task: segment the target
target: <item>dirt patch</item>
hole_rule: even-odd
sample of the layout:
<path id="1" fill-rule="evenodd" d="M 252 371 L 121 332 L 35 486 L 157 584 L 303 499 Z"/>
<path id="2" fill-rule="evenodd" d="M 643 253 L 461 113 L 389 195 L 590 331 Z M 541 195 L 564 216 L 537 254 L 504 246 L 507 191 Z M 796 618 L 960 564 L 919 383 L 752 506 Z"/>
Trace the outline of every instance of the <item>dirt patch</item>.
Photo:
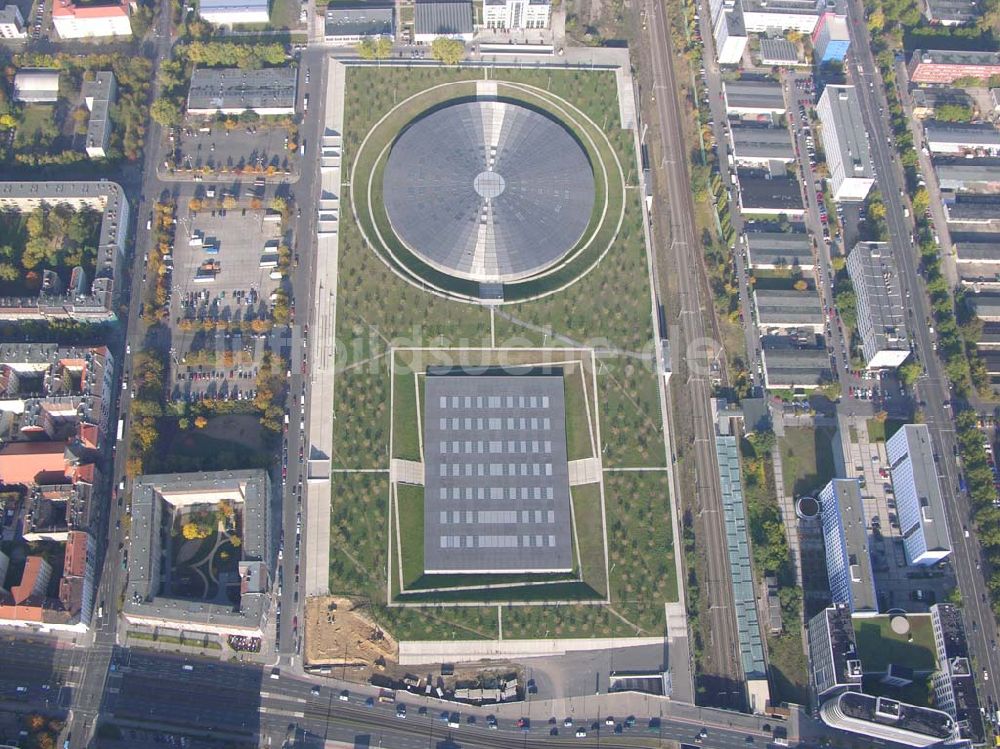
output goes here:
<path id="1" fill-rule="evenodd" d="M 345 597 L 314 597 L 306 600 L 305 611 L 305 660 L 307 665 L 313 666 L 336 665 L 360 666 L 367 669 L 381 670 L 387 662 L 398 662 L 398 645 L 389 633 L 382 630 L 366 616 L 359 604 Z"/>
<path id="2" fill-rule="evenodd" d="M 255 452 L 266 451 L 266 446 L 262 440 L 263 435 L 259 417 L 251 414 L 232 414 L 211 418 L 203 431 L 206 436 L 216 439 L 228 441 L 242 445 Z"/>

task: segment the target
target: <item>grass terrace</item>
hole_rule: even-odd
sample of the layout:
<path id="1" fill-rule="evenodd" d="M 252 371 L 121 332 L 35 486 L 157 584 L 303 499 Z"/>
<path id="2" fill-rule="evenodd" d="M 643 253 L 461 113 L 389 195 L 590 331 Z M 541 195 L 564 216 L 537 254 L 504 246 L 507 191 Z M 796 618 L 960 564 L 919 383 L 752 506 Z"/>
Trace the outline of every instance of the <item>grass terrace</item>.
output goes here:
<path id="1" fill-rule="evenodd" d="M 677 598 L 659 393 L 652 346 L 654 331 L 640 199 L 636 190 L 620 190 L 620 182 L 634 186 L 637 168 L 631 132 L 619 128 L 616 82 L 612 72 L 572 70 L 491 70 L 500 80 L 499 92 L 542 106 L 558 104 L 575 112 L 595 143 L 603 142 L 602 162 L 622 165 L 618 191 L 620 226 L 605 239 L 606 257 L 575 274 L 572 285 L 538 300 L 506 304 L 493 310 L 421 290 L 366 245 L 354 214 L 369 214 L 368 195 L 357 187 L 343 193 L 340 234 L 337 335 L 344 348 L 336 381 L 332 503 L 331 592 L 367 596 L 373 617 L 400 639 L 497 637 L 502 620 L 504 638 L 663 635 L 665 626 L 663 603 Z M 467 599 L 458 607 L 440 608 L 432 604 L 469 596 L 453 590 L 437 591 L 427 605 L 388 605 L 389 596 L 400 596 L 400 573 L 404 590 L 421 583 L 423 487 L 389 482 L 390 458 L 420 460 L 421 373 L 429 361 L 412 359 L 411 347 L 440 350 L 463 348 L 488 350 L 480 357 L 494 357 L 501 350 L 517 363 L 537 361 L 542 348 L 553 362 L 570 351 L 594 349 L 594 358 L 577 369 L 566 368 L 568 445 L 570 460 L 599 452 L 603 468 L 603 516 L 601 483 L 572 487 L 577 558 L 576 581 L 531 579 L 515 600 L 535 605 L 506 605 L 513 584 L 502 576 L 490 581 L 509 589 L 483 605 Z M 356 164 L 359 175 L 378 170 L 379 149 L 358 149 L 376 122 L 406 98 L 445 82 L 459 84 L 420 96 L 424 107 L 476 92 L 472 83 L 483 71 L 429 67 L 349 67 L 346 80 L 344 149 L 346 182 Z M 572 586 L 589 587 L 588 598 L 611 603 L 548 603 Z M 600 443 L 580 426 L 588 419 L 599 425 Z M 615 472 L 612 468 L 651 468 L 644 472 Z M 392 120 L 398 129 L 417 113 Z M 399 365 L 403 351 L 410 359 L 405 372 Z M 350 473 L 351 469 L 379 469 L 381 473 Z M 378 134 L 388 144 L 394 135 Z"/>

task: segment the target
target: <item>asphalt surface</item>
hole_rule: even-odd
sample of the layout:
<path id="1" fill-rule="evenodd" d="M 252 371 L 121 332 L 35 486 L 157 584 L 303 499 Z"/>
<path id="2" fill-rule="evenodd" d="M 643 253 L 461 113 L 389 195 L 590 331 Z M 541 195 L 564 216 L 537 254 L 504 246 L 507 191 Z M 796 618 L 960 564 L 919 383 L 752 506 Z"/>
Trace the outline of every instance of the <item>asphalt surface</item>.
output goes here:
<path id="1" fill-rule="evenodd" d="M 903 213 L 904 206 L 909 207 L 899 195 L 904 183 L 900 164 L 892 147 L 883 86 L 871 52 L 862 3 L 850 0 L 847 8 L 853 41 L 849 69 L 858 91 L 864 120 L 868 133 L 878 182 L 884 198 L 890 245 L 897 261 L 912 313 L 911 327 L 926 374 L 917 381 L 917 390 L 936 451 L 938 469 L 953 549 L 952 564 L 957 576 L 968 626 L 967 639 L 977 669 L 976 676 L 981 705 L 990 697 L 995 703 L 999 697 L 993 680 L 986 681 L 986 674 L 1000 674 L 1000 661 L 993 645 L 997 638 L 996 623 L 989 606 L 984 577 L 976 567 L 980 547 L 971 528 L 968 498 L 957 491 L 958 469 L 953 457 L 956 444 L 950 401 L 951 394 L 941 361 L 933 351 L 933 336 L 927 323 L 930 307 L 919 276 L 916 251 L 912 243 L 913 223 Z M 971 530 L 968 539 L 962 530 L 967 527 Z"/>
<path id="2" fill-rule="evenodd" d="M 708 564 L 708 576 L 702 583 L 709 597 L 708 622 L 704 625 L 712 672 L 702 677 L 715 681 L 709 688 L 713 694 L 730 695 L 729 707 L 743 707 L 743 677 L 737 653 L 738 644 L 726 540 L 710 402 L 712 388 L 709 376 L 711 362 L 694 357 L 706 337 L 704 314 L 713 301 L 704 297 L 700 280 L 701 246 L 694 225 L 694 209 L 686 165 L 688 153 L 683 140 L 684 122 L 678 99 L 679 88 L 675 78 L 668 25 L 663 4 L 650 1 L 645 6 L 652 60 L 653 91 L 643 93 L 641 106 L 655 109 L 663 151 L 663 163 L 657 173 L 665 178 L 665 190 L 669 208 L 666 231 L 660 230 L 658 234 L 669 236 L 669 246 L 665 248 L 654 242 L 656 252 L 665 252 L 667 265 L 676 263 L 676 276 L 680 289 L 680 313 L 678 322 L 683 341 L 673 341 L 673 357 L 684 356 L 688 367 L 687 388 L 693 413 L 694 442 L 692 450 L 696 474 L 696 491 L 701 510 Z"/>
<path id="3" fill-rule="evenodd" d="M 424 747 L 442 742 L 457 746 L 524 747 L 566 743 L 613 746 L 653 746 L 665 739 L 693 742 L 703 727 L 707 730 L 702 745 L 714 749 L 733 749 L 764 744 L 769 737 L 758 717 L 729 715 L 722 711 L 673 713 L 675 707 L 664 701 L 654 703 L 652 715 L 635 714 L 635 728 L 625 729 L 623 714 L 614 720 L 623 727 L 621 735 L 605 723 L 610 697 L 588 699 L 574 715 L 572 730 L 563 726 L 564 715 L 549 716 L 544 703 L 522 704 L 523 716 L 528 718 L 530 731 L 522 732 L 511 714 L 497 716 L 498 730 L 487 729 L 489 710 L 428 701 L 416 695 L 398 694 L 398 701 L 365 703 L 376 691 L 349 692 L 343 702 L 339 687 L 322 686 L 284 674 L 272 680 L 270 670 L 135 651 L 117 650 L 114 657 L 103 711 L 119 725 L 134 725 L 192 734 L 211 732 L 215 737 L 267 741 L 275 745 L 294 733 L 297 737 L 358 743 L 358 737 L 367 737 L 363 744 L 399 747 Z M 443 710 L 459 711 L 459 727 L 450 727 L 439 718 Z M 584 726 L 589 730 L 586 739 L 575 737 L 575 728 Z M 406 718 L 397 717 L 397 705 L 406 704 Z"/>

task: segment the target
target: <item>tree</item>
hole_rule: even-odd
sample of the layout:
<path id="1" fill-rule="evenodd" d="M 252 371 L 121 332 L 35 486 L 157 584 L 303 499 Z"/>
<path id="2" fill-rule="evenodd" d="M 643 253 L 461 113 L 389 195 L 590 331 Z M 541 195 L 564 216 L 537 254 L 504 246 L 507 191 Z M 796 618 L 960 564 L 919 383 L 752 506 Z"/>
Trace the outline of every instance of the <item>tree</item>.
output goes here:
<path id="1" fill-rule="evenodd" d="M 361 40 L 356 44 L 355 49 L 359 57 L 365 60 L 370 60 L 374 59 L 376 50 L 374 41 L 370 38 L 366 37 Z"/>
<path id="2" fill-rule="evenodd" d="M 386 36 L 379 36 L 375 43 L 374 56 L 377 59 L 388 59 L 392 53 L 392 40 Z"/>
<path id="3" fill-rule="evenodd" d="M 912 201 L 913 211 L 915 216 L 923 216 L 929 208 L 930 202 L 929 193 L 925 187 L 919 187 L 913 195 Z"/>
<path id="4" fill-rule="evenodd" d="M 465 57 L 465 46 L 463 42 L 459 40 L 440 37 L 434 40 L 431 45 L 431 54 L 433 58 L 447 65 L 456 65 Z"/>
<path id="5" fill-rule="evenodd" d="M 232 195 L 228 195 L 223 198 L 223 208 L 227 210 L 231 210 L 235 208 L 237 204 L 236 199 Z"/>
<path id="6" fill-rule="evenodd" d="M 204 416 L 200 415 L 194 419 L 194 424 L 196 428 L 200 429 L 204 429 L 208 424 L 208 420 Z"/>
<path id="7" fill-rule="evenodd" d="M 164 127 L 173 127 L 177 125 L 181 122 L 182 117 L 179 105 L 171 99 L 163 98 L 159 98 L 155 100 L 150 108 L 150 115 L 155 122 Z"/>
<path id="8" fill-rule="evenodd" d="M 210 530 L 200 523 L 189 521 L 182 526 L 182 534 L 185 539 L 190 540 L 197 540 L 207 538 L 210 534 Z"/>

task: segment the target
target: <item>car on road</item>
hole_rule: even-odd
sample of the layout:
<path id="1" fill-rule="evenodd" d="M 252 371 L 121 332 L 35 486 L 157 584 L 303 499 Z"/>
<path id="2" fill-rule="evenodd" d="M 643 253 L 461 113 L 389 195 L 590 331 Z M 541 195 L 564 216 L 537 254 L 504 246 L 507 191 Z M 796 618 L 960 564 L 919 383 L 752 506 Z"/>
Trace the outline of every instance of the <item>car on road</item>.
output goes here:
<path id="1" fill-rule="evenodd" d="M 563 726 L 567 728 L 571 728 L 573 726 L 573 722 L 572 718 L 568 717 L 564 719 Z"/>
<path id="2" fill-rule="evenodd" d="M 339 693 L 338 699 L 345 702 L 349 701 L 349 691 L 345 689 Z"/>
<path id="3" fill-rule="evenodd" d="M 486 719 L 486 725 L 489 730 L 497 730 L 498 728 L 496 717 L 492 715 L 488 715 Z"/>
<path id="4" fill-rule="evenodd" d="M 402 719 L 406 719 L 406 706 L 403 704 L 397 704 L 396 709 L 396 717 Z"/>
<path id="5" fill-rule="evenodd" d="M 320 696 L 320 687 L 318 686 L 313 686 L 310 691 L 312 695 L 317 697 Z"/>
<path id="6" fill-rule="evenodd" d="M 575 736 L 578 738 L 587 738 L 587 730 L 582 727 L 576 729 Z"/>

